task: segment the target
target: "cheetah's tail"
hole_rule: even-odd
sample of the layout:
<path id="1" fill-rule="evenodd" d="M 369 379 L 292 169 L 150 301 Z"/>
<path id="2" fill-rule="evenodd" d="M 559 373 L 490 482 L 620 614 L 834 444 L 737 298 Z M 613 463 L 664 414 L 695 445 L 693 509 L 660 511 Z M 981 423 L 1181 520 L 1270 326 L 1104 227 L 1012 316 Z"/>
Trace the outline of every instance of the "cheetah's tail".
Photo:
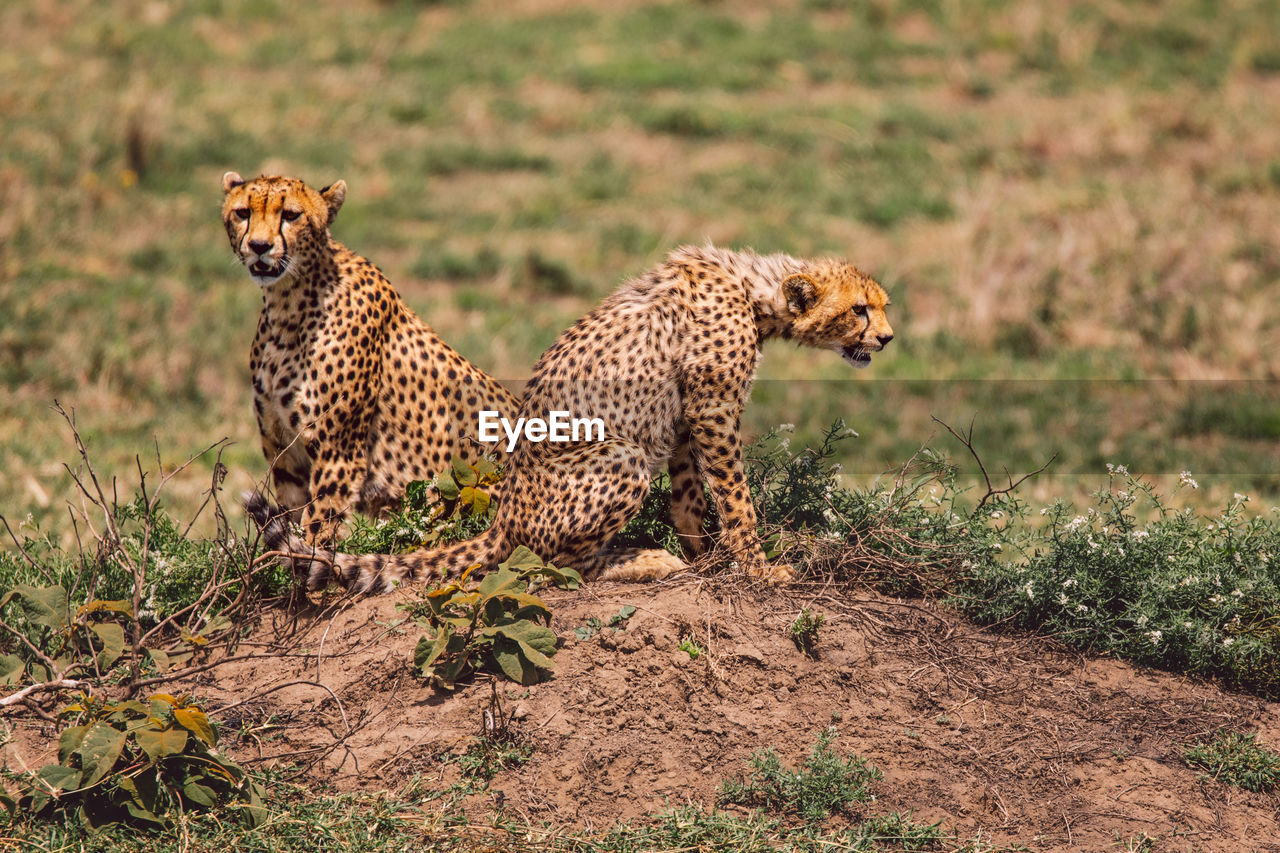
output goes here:
<path id="1" fill-rule="evenodd" d="M 485 571 L 495 568 L 500 558 L 496 533 L 492 527 L 475 538 L 435 550 L 421 550 L 405 554 L 351 554 L 315 547 L 291 532 L 286 522 L 287 515 L 256 491 L 244 495 L 245 508 L 262 532 L 267 550 L 281 553 L 281 563 L 304 579 L 308 590 L 322 589 L 332 577 L 354 592 L 374 594 L 389 592 L 400 583 L 459 574 L 466 569 L 477 564 Z"/>

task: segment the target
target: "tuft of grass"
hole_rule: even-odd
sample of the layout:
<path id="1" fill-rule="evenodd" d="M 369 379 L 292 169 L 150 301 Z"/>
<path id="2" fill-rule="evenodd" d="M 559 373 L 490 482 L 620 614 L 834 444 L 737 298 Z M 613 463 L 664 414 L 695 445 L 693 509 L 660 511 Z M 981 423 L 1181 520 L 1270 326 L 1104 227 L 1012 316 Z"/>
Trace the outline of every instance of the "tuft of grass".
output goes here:
<path id="1" fill-rule="evenodd" d="M 1210 778 L 1254 792 L 1268 792 L 1280 788 L 1280 753 L 1267 749 L 1256 741 L 1256 733 L 1247 733 L 1220 731 L 1212 741 L 1191 745 L 1184 751 L 1184 758 L 1190 767 L 1206 770 Z"/>
<path id="2" fill-rule="evenodd" d="M 785 768 L 773 748 L 755 753 L 750 760 L 751 771 L 744 778 L 727 780 L 722 783 L 718 796 L 719 804 L 733 804 L 766 810 L 772 813 L 793 813 L 808 822 L 818 822 L 854 803 L 866 803 L 873 799 L 869 787 L 883 775 L 867 761 L 857 756 L 842 758 L 830 748 L 830 743 L 837 735 L 834 729 L 827 729 L 819 735 L 817 742 L 801 767 L 793 771 Z"/>
<path id="3" fill-rule="evenodd" d="M 805 607 L 788 628 L 788 633 L 799 649 L 809 656 L 815 656 L 819 632 L 825 620 L 822 614 L 813 612 Z"/>

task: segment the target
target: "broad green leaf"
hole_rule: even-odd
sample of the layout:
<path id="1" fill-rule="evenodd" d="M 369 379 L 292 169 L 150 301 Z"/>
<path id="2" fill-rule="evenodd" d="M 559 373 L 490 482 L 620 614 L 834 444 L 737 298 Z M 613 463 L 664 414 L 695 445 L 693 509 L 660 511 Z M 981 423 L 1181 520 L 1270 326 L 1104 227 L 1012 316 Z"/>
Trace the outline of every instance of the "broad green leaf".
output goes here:
<path id="1" fill-rule="evenodd" d="M 217 801 L 215 792 L 211 789 L 194 781 L 188 781 L 183 788 L 183 794 L 189 800 L 210 809 L 215 806 Z"/>
<path id="2" fill-rule="evenodd" d="M 248 806 L 247 810 L 250 820 L 250 825 L 254 827 L 259 826 L 267 820 L 267 812 L 263 804 L 263 793 L 259 785 L 251 780 L 247 782 L 248 800 Z"/>
<path id="3" fill-rule="evenodd" d="M 123 654 L 125 643 L 124 629 L 120 624 L 112 622 L 104 622 L 91 625 L 90 630 L 96 635 L 102 646 L 98 654 L 98 668 L 105 672 Z"/>
<path id="4" fill-rule="evenodd" d="M 527 593 L 513 593 L 508 596 L 516 605 L 519 609 L 530 608 L 545 613 L 550 613 L 542 599 L 537 596 Z"/>
<path id="5" fill-rule="evenodd" d="M 510 642 L 501 642 L 494 645 L 493 656 L 504 675 L 511 680 L 521 684 L 533 683 L 536 679 L 536 672 L 521 655 L 518 645 Z"/>
<path id="6" fill-rule="evenodd" d="M 148 707 L 135 700 L 127 700 L 107 705 L 103 709 L 105 713 L 119 714 L 123 717 L 136 716 L 145 716 L 148 712 Z"/>
<path id="7" fill-rule="evenodd" d="M 204 712 L 197 708 L 192 707 L 188 708 L 174 708 L 173 715 L 175 720 L 194 733 L 206 744 L 211 747 L 216 745 L 216 735 L 213 728 Z"/>
<path id="8" fill-rule="evenodd" d="M 36 775 L 40 783 L 48 787 L 41 790 L 47 791 L 50 787 L 56 791 L 76 790 L 81 787 L 81 771 L 62 764 L 49 764 L 41 768 Z"/>
<path id="9" fill-rule="evenodd" d="M 449 631 L 441 629 L 434 638 L 430 638 L 426 635 L 422 636 L 415 647 L 414 658 L 415 666 L 424 671 L 435 663 L 447 648 L 450 636 Z"/>
<path id="10" fill-rule="evenodd" d="M 514 550 L 505 562 L 499 563 L 499 568 L 505 568 L 517 572 L 527 571 L 531 569 L 540 569 L 545 567 L 545 562 L 526 546 L 521 545 Z"/>
<path id="11" fill-rule="evenodd" d="M 65 764 L 71 755 L 79 749 L 89 728 L 88 724 L 66 728 L 59 737 L 59 761 Z"/>
<path id="12" fill-rule="evenodd" d="M 133 819 L 146 823 L 153 824 L 157 827 L 163 827 L 166 823 L 161 819 L 152 811 L 140 805 L 133 801 L 128 801 L 123 805 Z"/>
<path id="13" fill-rule="evenodd" d="M 0 656 L 0 685 L 15 685 L 21 682 L 25 667 L 25 663 L 18 655 L 6 654 Z"/>
<path id="14" fill-rule="evenodd" d="M 490 624 L 495 623 L 501 620 L 505 614 L 505 603 L 508 597 L 504 595 L 496 595 L 485 600 L 482 621 Z"/>
<path id="15" fill-rule="evenodd" d="M 454 457 L 452 461 L 452 474 L 455 481 L 461 487 L 475 486 L 478 480 L 476 470 L 464 460 L 458 457 Z"/>
<path id="16" fill-rule="evenodd" d="M 169 655 L 164 651 L 157 649 L 147 649 L 147 653 L 160 673 L 164 673 L 170 668 L 171 664 Z"/>
<path id="17" fill-rule="evenodd" d="M 535 666 L 544 669 L 549 669 L 553 668 L 554 664 L 552 660 L 527 642 L 519 642 L 519 646 L 523 654 L 528 661 Z"/>
<path id="18" fill-rule="evenodd" d="M 547 628 L 527 620 L 521 620 L 494 626 L 497 632 L 511 639 L 525 642 L 542 644 L 549 638 L 553 645 L 556 638 L 554 632 Z"/>
<path id="19" fill-rule="evenodd" d="M 17 810 L 17 801 L 0 789 L 0 803 L 8 813 L 11 820 L 16 816 Z"/>
<path id="20" fill-rule="evenodd" d="M 12 591 L 0 600 L 0 607 L 12 598 L 17 598 L 26 619 L 34 624 L 58 631 L 67 627 L 70 623 L 70 616 L 67 591 L 61 586 L 39 588 L 22 584 L 14 587 Z"/>
<path id="21" fill-rule="evenodd" d="M 457 483 L 451 475 L 446 472 L 439 475 L 436 479 L 436 490 L 441 499 L 445 501 L 452 501 L 458 499 L 460 493 L 460 489 Z"/>
<path id="22" fill-rule="evenodd" d="M 90 727 L 76 753 L 80 758 L 80 763 L 83 774 L 82 786 L 87 787 L 93 785 L 113 770 L 125 743 L 126 733 L 104 722 L 96 722 Z"/>
<path id="23" fill-rule="evenodd" d="M 119 783 L 138 807 L 152 813 L 159 811 L 161 806 L 161 788 L 157 773 L 152 770 L 148 772 L 137 773 L 131 776 L 122 776 Z"/>
<path id="24" fill-rule="evenodd" d="M 204 633 L 212 633 L 232 627 L 232 620 L 224 614 L 218 614 L 208 621 L 204 628 Z"/>
<path id="25" fill-rule="evenodd" d="M 134 734 L 137 742 L 147 755 L 149 761 L 156 764 L 161 758 L 184 753 L 189 735 L 185 729 L 177 728 L 153 729 L 149 728 L 137 730 Z"/>
<path id="26" fill-rule="evenodd" d="M 486 599 L 500 592 L 515 591 L 523 591 L 524 587 L 518 575 L 509 569 L 500 567 L 496 570 L 484 576 L 477 588 L 480 595 Z"/>

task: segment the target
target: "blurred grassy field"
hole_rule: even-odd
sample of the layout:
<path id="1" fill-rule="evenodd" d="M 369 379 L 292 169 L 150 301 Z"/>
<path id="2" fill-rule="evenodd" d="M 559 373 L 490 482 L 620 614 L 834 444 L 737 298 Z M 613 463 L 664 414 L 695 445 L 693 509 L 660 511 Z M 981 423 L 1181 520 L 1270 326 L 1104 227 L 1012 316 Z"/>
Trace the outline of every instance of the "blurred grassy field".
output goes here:
<path id="1" fill-rule="evenodd" d="M 835 355 L 771 347 L 749 415 L 751 428 L 795 422 L 801 441 L 842 415 L 862 436 L 845 444 L 854 480 L 901 462 L 936 430 L 931 414 L 963 426 L 973 418 L 992 467 L 1031 468 L 1058 451 L 1057 478 L 1035 486 L 1045 499 L 1114 463 L 1165 476 L 1186 468 L 1222 492 L 1280 493 L 1280 299 L 1280 2 L 858 2 L 479 0 L 472 2 L 113 2 L 9 0 L 0 11 L 8 44 L 0 56 L 0 514 L 63 519 L 72 447 L 51 402 L 72 406 L 101 473 L 135 481 L 134 455 L 175 463 L 224 436 L 235 442 L 224 455 L 237 490 L 262 475 L 246 369 L 260 293 L 233 259 L 218 221 L 223 171 L 292 173 L 320 186 L 342 176 L 351 187 L 334 234 L 376 262 L 447 340 L 497 377 L 519 379 L 564 327 L 618 283 L 684 241 L 849 257 L 889 286 L 898 338 L 870 371 L 853 374 Z M 194 503 L 213 462 L 204 460 L 170 486 L 171 503 Z"/>

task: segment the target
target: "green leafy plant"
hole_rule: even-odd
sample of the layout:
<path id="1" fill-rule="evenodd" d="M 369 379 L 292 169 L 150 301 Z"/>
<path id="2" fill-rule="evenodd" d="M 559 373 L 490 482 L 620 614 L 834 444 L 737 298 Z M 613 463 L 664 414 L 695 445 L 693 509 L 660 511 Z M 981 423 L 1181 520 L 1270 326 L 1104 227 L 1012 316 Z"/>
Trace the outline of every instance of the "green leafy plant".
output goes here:
<path id="1" fill-rule="evenodd" d="M 427 592 L 422 601 L 407 608 L 429 631 L 420 638 L 414 653 L 415 672 L 444 689 L 477 670 L 499 673 L 523 685 L 538 682 L 540 670 L 550 670 L 558 639 L 550 627 L 550 614 L 542 600 L 528 591 L 536 584 L 547 583 L 572 590 L 582 583 L 577 572 L 548 565 L 525 547 L 520 547 L 494 571 L 489 573 L 477 584 L 468 584 L 469 571 L 457 580 Z"/>
<path id="2" fill-rule="evenodd" d="M 489 494 L 504 474 L 490 459 L 483 458 L 472 464 L 456 456 L 447 470 L 440 473 L 433 480 L 434 494 L 425 481 L 415 481 L 407 485 L 400 507 L 388 517 L 372 521 L 358 517 L 353 517 L 350 534 L 340 547 L 351 553 L 401 553 L 427 546 L 438 547 L 473 537 L 489 527 L 495 510 Z"/>
<path id="3" fill-rule="evenodd" d="M 786 769 L 772 748 L 754 753 L 750 761 L 752 771 L 743 778 L 725 780 L 721 785 L 718 800 L 721 804 L 733 804 L 766 809 L 772 812 L 790 811 L 809 822 L 821 821 L 833 812 L 844 810 L 849 803 L 871 801 L 870 785 L 882 777 L 882 773 L 858 755 L 843 759 L 829 747 L 837 732 L 830 728 L 820 734 L 817 742 L 802 767 L 794 771 Z"/>
<path id="4" fill-rule="evenodd" d="M 239 804 L 238 813 L 252 826 L 263 820 L 262 790 L 239 766 L 218 752 L 216 731 L 205 713 L 188 698 L 155 693 L 146 705 L 138 701 L 106 702 L 87 695 L 61 712 L 75 723 L 61 732 L 57 761 L 20 780 L 17 797 L 2 797 L 11 814 L 42 818 L 62 810 L 90 828 L 119 822 L 160 827 L 187 811 L 213 809 L 230 804 Z"/>
<path id="5" fill-rule="evenodd" d="M 589 617 L 585 625 L 574 628 L 574 634 L 578 640 L 586 640 L 595 636 L 605 627 L 617 627 L 621 630 L 625 629 L 625 622 L 635 613 L 636 609 L 633 605 L 625 605 L 605 623 L 597 617 Z"/>
<path id="6" fill-rule="evenodd" d="M 1256 734 L 1221 731 L 1211 742 L 1192 745 L 1185 750 L 1184 757 L 1189 766 L 1205 770 L 1215 780 L 1256 792 L 1265 792 L 1280 789 L 1280 754 L 1267 749 L 1256 741 Z"/>
<path id="7" fill-rule="evenodd" d="M 824 623 L 825 619 L 821 613 L 814 613 L 807 608 L 803 608 L 800 614 L 791 624 L 788 629 L 788 633 L 799 649 L 809 656 L 814 655 L 820 629 Z"/>
<path id="8" fill-rule="evenodd" d="M 681 639 L 677 648 L 687 653 L 691 659 L 696 659 L 705 653 L 705 649 L 698 645 L 691 635 L 687 635 Z"/>

